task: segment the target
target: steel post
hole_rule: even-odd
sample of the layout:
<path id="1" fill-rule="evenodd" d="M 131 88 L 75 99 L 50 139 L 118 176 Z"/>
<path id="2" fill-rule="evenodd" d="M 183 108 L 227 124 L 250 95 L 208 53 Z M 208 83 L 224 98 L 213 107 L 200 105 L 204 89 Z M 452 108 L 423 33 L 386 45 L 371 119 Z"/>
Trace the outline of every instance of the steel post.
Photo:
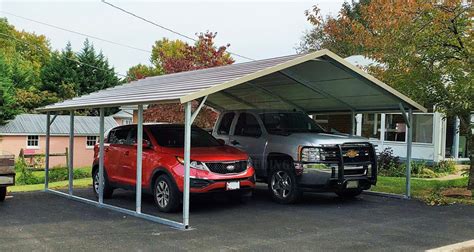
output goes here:
<path id="1" fill-rule="evenodd" d="M 142 187 L 142 162 L 143 140 L 143 105 L 138 105 L 138 109 L 137 136 L 137 148 L 136 175 L 136 212 L 141 214 Z"/>
<path id="2" fill-rule="evenodd" d="M 190 185 L 190 162 L 191 140 L 191 123 L 192 125 L 191 116 L 191 102 L 187 102 L 185 105 L 185 136 L 184 143 L 184 179 L 183 202 L 183 223 L 185 228 L 189 228 L 189 207 Z"/>
<path id="3" fill-rule="evenodd" d="M 408 198 L 412 197 L 411 196 L 411 170 L 412 150 L 412 143 L 413 123 L 413 113 L 411 107 L 408 112 L 407 133 L 407 149 L 406 170 L 406 192 L 405 196 Z"/>
<path id="4" fill-rule="evenodd" d="M 69 160 L 68 167 L 68 173 L 69 187 L 68 189 L 69 195 L 73 195 L 73 179 L 74 173 L 73 169 L 74 161 L 73 163 L 74 149 L 74 110 L 70 111 L 70 123 L 69 142 L 69 150 L 68 155 L 69 153 L 68 162 Z"/>
<path id="5" fill-rule="evenodd" d="M 45 185 L 45 190 L 47 190 L 49 185 L 49 176 L 50 156 L 50 127 L 51 125 L 50 120 L 51 122 L 50 112 L 47 112 L 46 121 L 46 130 L 45 157 L 45 182 L 44 187 Z"/>
<path id="6" fill-rule="evenodd" d="M 103 205 L 103 200 L 104 180 L 104 108 L 100 108 L 100 115 L 99 136 L 99 205 Z"/>

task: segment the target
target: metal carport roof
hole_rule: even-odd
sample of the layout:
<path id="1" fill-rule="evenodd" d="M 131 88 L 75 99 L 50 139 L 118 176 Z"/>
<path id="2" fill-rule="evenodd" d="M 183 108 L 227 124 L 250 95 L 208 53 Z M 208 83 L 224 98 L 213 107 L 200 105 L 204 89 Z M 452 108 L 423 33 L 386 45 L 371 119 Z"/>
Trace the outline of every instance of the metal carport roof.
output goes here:
<path id="1" fill-rule="evenodd" d="M 280 57 L 205 69 L 146 78 L 51 105 L 38 109 L 40 111 L 72 110 L 76 109 L 119 106 L 124 105 L 175 102 L 183 103 L 207 96 L 206 104 L 219 109 L 248 109 L 252 108 L 275 109 L 295 109 L 307 112 L 331 112 L 400 111 L 400 103 L 406 108 L 426 112 L 425 108 L 384 83 L 354 66 L 327 49 L 311 53 Z"/>

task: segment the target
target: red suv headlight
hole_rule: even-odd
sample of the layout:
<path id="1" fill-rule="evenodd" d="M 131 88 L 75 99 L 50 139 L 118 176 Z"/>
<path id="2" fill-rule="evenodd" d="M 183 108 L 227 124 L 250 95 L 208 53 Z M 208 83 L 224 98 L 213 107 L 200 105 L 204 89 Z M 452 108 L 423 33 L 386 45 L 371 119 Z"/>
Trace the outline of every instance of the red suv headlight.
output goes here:
<path id="1" fill-rule="evenodd" d="M 190 164 L 190 168 L 201 170 L 205 170 L 208 171 L 208 169 L 204 162 L 197 161 L 191 160 Z M 184 165 L 184 158 L 177 156 L 176 158 L 179 163 L 183 165 Z"/>

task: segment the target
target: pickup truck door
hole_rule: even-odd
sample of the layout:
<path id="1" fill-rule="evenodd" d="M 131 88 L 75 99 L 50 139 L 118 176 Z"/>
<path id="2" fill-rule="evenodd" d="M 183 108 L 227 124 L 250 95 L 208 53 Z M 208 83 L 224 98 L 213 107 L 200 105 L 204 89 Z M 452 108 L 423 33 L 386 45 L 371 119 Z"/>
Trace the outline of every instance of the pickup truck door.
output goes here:
<path id="1" fill-rule="evenodd" d="M 234 112 L 227 112 L 221 116 L 221 118 L 216 125 L 217 127 L 213 130 L 213 135 L 215 138 L 223 140 L 225 144 L 230 145 L 230 136 L 231 126 L 234 120 L 236 113 Z"/>
<path id="2" fill-rule="evenodd" d="M 262 135 L 262 129 L 260 124 L 257 118 L 252 114 L 243 112 L 240 113 L 236 123 L 235 124 L 234 129 L 231 133 L 230 138 L 229 145 L 239 148 L 247 152 L 253 161 L 253 165 L 256 171 L 257 175 L 265 175 L 265 170 L 263 166 L 263 155 L 265 147 L 266 142 Z"/>

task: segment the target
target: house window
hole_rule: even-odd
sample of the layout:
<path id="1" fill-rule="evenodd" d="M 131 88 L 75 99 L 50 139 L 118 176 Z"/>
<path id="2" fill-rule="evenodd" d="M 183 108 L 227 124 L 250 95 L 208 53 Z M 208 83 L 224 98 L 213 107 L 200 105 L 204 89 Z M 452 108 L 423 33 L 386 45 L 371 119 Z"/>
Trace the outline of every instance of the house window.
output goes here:
<path id="1" fill-rule="evenodd" d="M 86 143 L 86 147 L 89 148 L 93 148 L 94 146 L 97 142 L 97 136 L 87 136 Z"/>
<path id="2" fill-rule="evenodd" d="M 366 138 L 380 140 L 381 115 L 379 114 L 363 114 L 362 121 L 362 130 L 361 135 Z"/>
<path id="3" fill-rule="evenodd" d="M 386 114 L 385 129 L 385 140 L 388 141 L 405 142 L 407 129 L 405 121 L 402 115 L 400 114 Z"/>
<path id="4" fill-rule="evenodd" d="M 130 119 L 122 119 L 122 125 L 127 125 L 132 124 L 132 120 Z"/>
<path id="5" fill-rule="evenodd" d="M 432 143 L 433 137 L 433 115 L 431 114 L 417 114 L 413 115 L 413 142 L 422 143 Z"/>
<path id="6" fill-rule="evenodd" d="M 27 136 L 27 148 L 34 149 L 39 148 L 39 136 L 37 135 L 29 135 L 31 136 Z"/>

